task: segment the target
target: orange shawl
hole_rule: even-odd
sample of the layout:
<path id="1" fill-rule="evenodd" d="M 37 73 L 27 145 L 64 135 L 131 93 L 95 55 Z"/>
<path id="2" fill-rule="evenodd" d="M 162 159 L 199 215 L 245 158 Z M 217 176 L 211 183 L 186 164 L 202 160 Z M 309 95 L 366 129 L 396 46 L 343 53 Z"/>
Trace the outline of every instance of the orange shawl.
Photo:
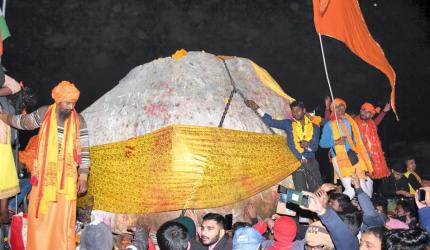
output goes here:
<path id="1" fill-rule="evenodd" d="M 336 160 L 339 166 L 342 176 L 346 177 L 350 177 L 355 172 L 359 178 L 364 179 L 365 177 L 365 172 L 373 173 L 373 168 L 367 152 L 363 142 L 361 138 L 360 131 L 357 124 L 354 122 L 353 118 L 346 114 L 345 113 L 345 117 L 350 124 L 354 139 L 351 136 L 342 120 L 338 121 L 339 125 L 338 127 L 336 121 L 332 121 L 333 139 L 336 140 L 345 135 L 352 150 L 356 152 L 359 160 L 357 164 L 353 166 L 350 161 L 347 154 L 346 149 L 344 145 L 335 145 L 334 147 L 336 154 Z M 343 130 L 342 134 L 339 130 L 339 126 Z"/>
<path id="2" fill-rule="evenodd" d="M 57 193 L 61 193 L 65 195 L 66 199 L 75 201 L 76 197 L 77 166 L 81 160 L 81 155 L 79 139 L 79 118 L 77 113 L 74 109 L 64 123 L 64 132 L 61 144 L 59 144 L 58 135 L 56 104 L 54 104 L 49 107 L 44 119 L 38 135 L 39 139 L 39 144 L 37 152 L 37 159 L 35 160 L 32 175 L 32 183 L 38 190 L 38 203 L 36 216 L 40 213 L 47 213 L 48 203 L 57 201 Z"/>
<path id="3" fill-rule="evenodd" d="M 362 135 L 362 138 L 365 146 L 370 155 L 373 165 L 373 174 L 370 176 L 374 179 L 380 179 L 389 176 L 390 174 L 384 155 L 379 137 L 377 133 L 377 127 L 374 121 L 371 119 L 367 121 L 362 120 L 358 115 L 354 119 L 358 126 Z"/>

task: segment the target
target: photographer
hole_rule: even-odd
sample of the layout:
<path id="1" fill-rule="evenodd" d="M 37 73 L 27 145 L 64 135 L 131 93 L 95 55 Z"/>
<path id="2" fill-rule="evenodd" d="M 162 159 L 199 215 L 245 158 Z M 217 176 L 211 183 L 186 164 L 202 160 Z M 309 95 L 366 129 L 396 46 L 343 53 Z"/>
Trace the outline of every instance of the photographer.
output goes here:
<path id="1" fill-rule="evenodd" d="M 328 196 L 326 192 L 322 190 L 318 190 L 317 192 L 313 193 L 303 191 L 303 194 L 309 196 L 309 205 L 306 207 L 301 205 L 300 208 L 311 211 L 316 213 L 327 230 L 328 231 L 336 249 L 346 249 L 353 250 L 358 249 L 359 244 L 357 238 L 351 231 L 348 227 L 341 219 L 334 210 L 328 207 Z"/>

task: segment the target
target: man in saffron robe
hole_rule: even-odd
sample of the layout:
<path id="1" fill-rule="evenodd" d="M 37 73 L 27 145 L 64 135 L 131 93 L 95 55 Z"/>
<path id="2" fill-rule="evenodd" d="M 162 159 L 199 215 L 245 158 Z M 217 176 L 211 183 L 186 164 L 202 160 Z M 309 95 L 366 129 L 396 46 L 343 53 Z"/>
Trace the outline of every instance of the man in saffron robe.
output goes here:
<path id="1" fill-rule="evenodd" d="M 336 98 L 330 107 L 332 112 L 331 121 L 326 122 L 323 129 L 319 146 L 323 148 L 330 148 L 330 152 L 334 169 L 336 174 L 341 180 L 344 189 L 344 193 L 352 199 L 355 195 L 354 189 L 351 185 L 351 176 L 355 173 L 360 179 L 362 189 L 371 197 L 373 190 L 373 183 L 368 175 L 373 173 L 373 167 L 361 137 L 359 128 L 353 118 L 346 113 L 346 102 L 340 98 Z"/>
<path id="2" fill-rule="evenodd" d="M 372 179 L 380 179 L 389 176 L 390 172 L 388 168 L 377 131 L 377 127 L 381 122 L 385 115 L 390 109 L 390 103 L 386 104 L 382 112 L 379 113 L 380 109 L 376 108 L 371 104 L 366 102 L 361 106 L 360 115 L 353 117 L 358 126 L 360 130 L 364 144 L 369 154 L 372 161 L 373 169 L 373 173 L 371 176 Z M 374 119 L 372 119 L 376 113 L 380 114 Z"/>
<path id="3" fill-rule="evenodd" d="M 56 102 L 49 106 L 44 106 L 29 114 L 23 115 L 16 115 L 0 114 L 0 119 L 15 128 L 26 130 L 32 130 L 40 127 L 38 135 L 39 139 L 37 151 L 37 157 L 34 162 L 31 180 L 33 186 L 29 198 L 28 229 L 27 250 L 75 250 L 75 230 L 77 194 L 84 193 L 87 189 L 87 181 L 89 170 L 89 148 L 88 131 L 84 119 L 78 114 L 74 108 L 80 94 L 79 90 L 71 82 L 61 81 L 52 91 L 52 97 Z"/>
<path id="4" fill-rule="evenodd" d="M 297 101 L 292 102 L 290 106 L 292 113 L 293 119 L 278 120 L 274 119 L 268 114 L 262 111 L 256 103 L 252 100 L 248 100 L 244 103 L 250 108 L 257 111 L 262 117 L 263 122 L 268 126 L 284 130 L 287 136 L 287 143 L 289 148 L 296 157 L 302 164 L 293 174 L 293 180 L 295 188 L 298 191 L 308 190 L 312 192 L 316 191 L 322 184 L 322 180 L 319 168 L 319 164 L 315 158 L 315 153 L 318 149 L 319 135 L 320 134 L 319 121 L 317 122 L 311 117 L 306 114 L 306 110 L 303 102 Z"/>

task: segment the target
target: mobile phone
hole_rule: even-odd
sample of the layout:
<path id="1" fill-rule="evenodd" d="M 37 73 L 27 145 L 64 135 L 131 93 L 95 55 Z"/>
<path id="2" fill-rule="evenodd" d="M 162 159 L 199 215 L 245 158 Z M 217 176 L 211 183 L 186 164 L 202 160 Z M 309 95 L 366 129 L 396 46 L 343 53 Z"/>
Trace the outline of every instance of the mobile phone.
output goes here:
<path id="1" fill-rule="evenodd" d="M 225 217 L 226 224 L 225 226 L 225 230 L 232 230 L 233 220 L 233 215 L 231 214 L 226 214 Z"/>
<path id="2" fill-rule="evenodd" d="M 418 192 L 418 200 L 421 202 L 425 201 L 426 195 L 426 191 L 422 189 L 420 189 L 416 192 Z"/>
<path id="3" fill-rule="evenodd" d="M 307 195 L 302 195 L 304 194 L 300 191 L 297 191 L 289 189 L 286 195 L 286 202 L 288 203 L 292 203 L 300 206 L 301 205 L 307 207 L 309 204 L 309 196 Z"/>

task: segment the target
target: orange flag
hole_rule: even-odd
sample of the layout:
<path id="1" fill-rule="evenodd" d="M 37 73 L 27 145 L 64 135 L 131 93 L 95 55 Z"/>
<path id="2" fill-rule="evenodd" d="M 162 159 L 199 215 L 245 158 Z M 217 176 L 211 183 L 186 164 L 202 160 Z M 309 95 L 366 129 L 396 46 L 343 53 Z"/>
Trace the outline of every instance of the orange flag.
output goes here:
<path id="1" fill-rule="evenodd" d="M 391 94 L 391 105 L 397 117 L 395 106 L 395 86 L 396 76 L 395 72 L 386 58 L 382 49 L 379 45 L 373 38 L 368 29 L 363 17 L 357 0 L 313 0 L 314 20 L 316 31 L 321 34 L 334 38 L 343 42 L 349 49 L 363 60 L 383 72 L 389 80 L 392 89 Z"/>

